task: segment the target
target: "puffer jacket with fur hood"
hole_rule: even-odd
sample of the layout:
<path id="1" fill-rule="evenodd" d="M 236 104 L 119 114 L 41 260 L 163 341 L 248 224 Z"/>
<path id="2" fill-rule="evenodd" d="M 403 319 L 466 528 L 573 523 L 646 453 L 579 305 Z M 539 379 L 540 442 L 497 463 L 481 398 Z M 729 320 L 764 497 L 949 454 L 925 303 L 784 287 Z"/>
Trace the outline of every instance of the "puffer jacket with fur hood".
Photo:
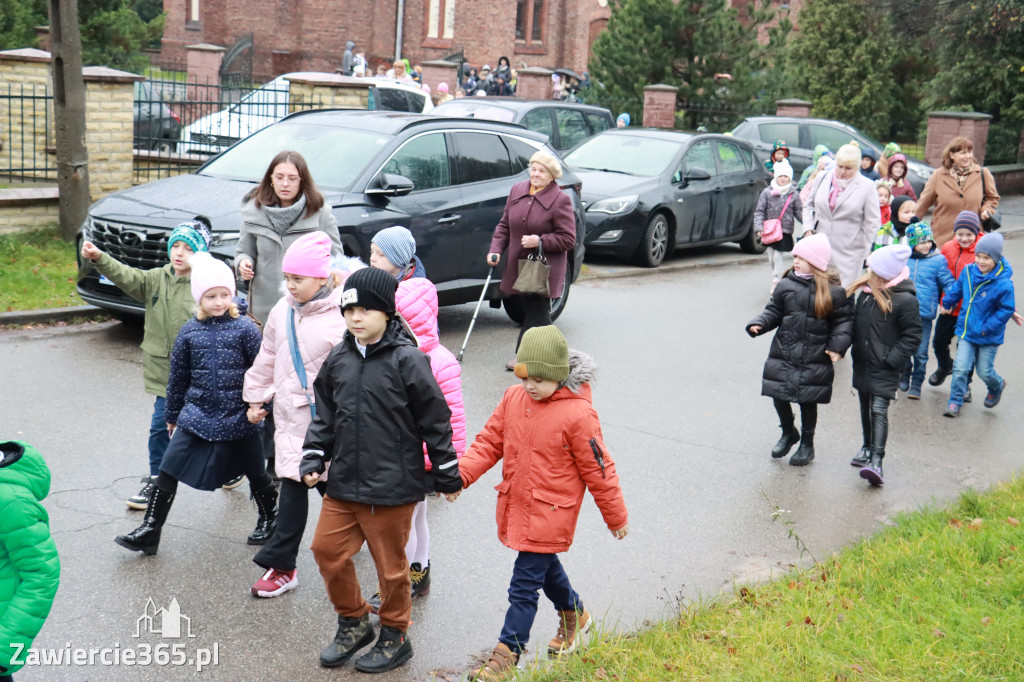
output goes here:
<path id="1" fill-rule="evenodd" d="M 457 457 L 461 458 L 466 452 L 466 419 L 461 380 L 461 367 L 453 354 L 440 343 L 437 323 L 438 303 L 436 287 L 427 278 L 415 277 L 400 282 L 396 294 L 396 307 L 418 340 L 420 348 L 430 359 L 431 370 L 441 389 L 452 415 L 451 420 L 453 434 L 452 441 Z M 428 471 L 432 467 L 424 445 L 425 466 Z"/>
<path id="2" fill-rule="evenodd" d="M 614 462 L 604 445 L 598 416 L 592 404 L 590 383 L 595 373 L 595 365 L 590 355 L 570 350 L 570 377 L 548 400 L 534 401 L 520 384 L 510 387 L 460 463 L 463 484 L 468 487 L 502 459 L 502 480 L 496 487 L 498 494 L 496 515 L 499 541 L 514 550 L 541 553 L 557 553 L 567 551 L 572 543 L 585 491 L 590 490 L 609 530 L 618 530 L 627 524 L 628 516 Z M 595 449 L 603 458 L 603 468 L 595 455 Z"/>

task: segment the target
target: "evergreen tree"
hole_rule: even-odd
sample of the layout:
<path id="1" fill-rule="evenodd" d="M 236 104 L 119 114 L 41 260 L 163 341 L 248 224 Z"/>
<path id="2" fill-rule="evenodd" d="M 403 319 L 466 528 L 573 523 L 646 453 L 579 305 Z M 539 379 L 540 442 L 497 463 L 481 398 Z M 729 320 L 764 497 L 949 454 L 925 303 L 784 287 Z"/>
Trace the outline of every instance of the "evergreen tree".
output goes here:
<path id="1" fill-rule="evenodd" d="M 836 119 L 855 126 L 870 135 L 888 139 L 891 131 L 890 119 L 898 89 L 892 74 L 897 61 L 897 50 L 887 47 L 887 37 L 891 36 L 894 28 L 890 13 L 882 6 L 870 6 L 867 0 L 809 0 L 801 11 L 797 22 L 798 32 L 790 45 L 789 64 L 794 70 L 796 85 L 802 96 L 812 101 L 816 115 Z"/>
<path id="2" fill-rule="evenodd" d="M 45 0 L 0 0 L 0 50 L 5 50 L 35 47 L 36 41 L 35 26 L 47 24 L 47 12 Z"/>
<path id="3" fill-rule="evenodd" d="M 165 16 L 161 14 L 147 22 L 141 18 L 133 0 L 79 0 L 78 7 L 82 37 L 83 63 L 87 65 L 104 65 L 114 68 L 141 74 L 149 66 L 149 58 L 142 50 L 159 41 L 162 36 Z"/>

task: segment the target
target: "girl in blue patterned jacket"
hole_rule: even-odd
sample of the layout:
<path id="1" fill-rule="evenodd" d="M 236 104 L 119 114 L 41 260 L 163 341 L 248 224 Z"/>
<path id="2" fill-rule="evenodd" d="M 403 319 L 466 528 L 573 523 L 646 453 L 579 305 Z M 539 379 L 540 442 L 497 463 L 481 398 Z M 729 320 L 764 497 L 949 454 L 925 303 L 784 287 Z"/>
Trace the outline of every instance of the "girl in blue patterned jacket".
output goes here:
<path id="1" fill-rule="evenodd" d="M 912 251 L 908 264 L 910 276 L 914 283 L 920 312 L 922 335 L 921 343 L 901 377 L 899 389 L 907 392 L 907 398 L 916 400 L 920 399 L 926 368 L 933 321 L 937 315 L 938 305 L 943 295 L 951 291 L 956 284 L 945 259 L 934 243 L 932 231 L 927 223 L 917 222 L 908 226 L 904 234 L 906 245 L 911 247 Z"/>
<path id="2" fill-rule="evenodd" d="M 259 513 L 258 525 L 248 539 L 249 544 L 262 545 L 269 539 L 275 526 L 277 493 L 266 471 L 258 425 L 251 424 L 247 417 L 248 404 L 242 398 L 244 376 L 259 352 L 261 341 L 259 330 L 251 320 L 241 316 L 234 300 L 235 278 L 229 267 L 206 253 L 199 253 L 192 257 L 191 291 L 198 305 L 197 315 L 181 328 L 172 351 L 165 417 L 171 437 L 142 525 L 130 534 L 118 536 L 116 542 L 126 548 L 149 555 L 157 554 L 161 531 L 174 498 L 179 480 L 200 490 L 214 490 L 241 474 L 247 475 Z"/>

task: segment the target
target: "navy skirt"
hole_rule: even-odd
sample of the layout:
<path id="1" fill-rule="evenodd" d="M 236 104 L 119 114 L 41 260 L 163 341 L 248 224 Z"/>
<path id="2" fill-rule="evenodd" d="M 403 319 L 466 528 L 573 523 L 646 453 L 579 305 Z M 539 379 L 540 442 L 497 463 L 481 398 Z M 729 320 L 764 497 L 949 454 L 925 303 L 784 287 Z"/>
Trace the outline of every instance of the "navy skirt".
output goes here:
<path id="1" fill-rule="evenodd" d="M 208 441 L 182 428 L 177 428 L 163 457 L 160 470 L 195 489 L 211 491 L 219 488 L 227 482 L 243 474 L 249 475 L 257 469 L 264 470 L 262 438 L 259 433 L 242 439 L 227 441 Z"/>

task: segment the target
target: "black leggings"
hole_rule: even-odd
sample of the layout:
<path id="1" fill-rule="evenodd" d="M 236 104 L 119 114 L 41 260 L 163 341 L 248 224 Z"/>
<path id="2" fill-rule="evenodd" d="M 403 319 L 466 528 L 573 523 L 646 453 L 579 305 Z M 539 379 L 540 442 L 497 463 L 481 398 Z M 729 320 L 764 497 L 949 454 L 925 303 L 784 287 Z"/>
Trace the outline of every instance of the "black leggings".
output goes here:
<path id="1" fill-rule="evenodd" d="M 801 430 L 814 433 L 817 420 L 817 403 L 811 402 L 799 403 L 801 411 Z M 790 428 L 794 426 L 795 421 L 791 403 L 777 398 L 773 398 L 774 405 L 779 417 L 781 425 L 785 428 Z"/>
<path id="2" fill-rule="evenodd" d="M 546 326 L 552 324 L 550 313 L 550 299 L 548 298 L 533 294 L 527 295 L 520 295 L 524 309 L 524 317 L 519 336 L 516 345 L 517 352 L 524 333 L 529 329 L 535 327 Z"/>
<path id="3" fill-rule="evenodd" d="M 251 491 L 262 490 L 273 485 L 273 480 L 266 470 L 264 460 L 261 453 L 258 458 L 253 458 L 253 461 L 245 460 L 244 475 L 250 480 L 250 487 Z M 175 493 L 178 486 L 178 480 L 166 472 L 161 470 L 158 475 L 156 486 L 168 493 Z"/>
<path id="4" fill-rule="evenodd" d="M 958 317 L 954 315 L 938 314 L 934 327 L 933 348 L 940 370 L 951 374 L 953 367 L 953 361 L 950 351 L 951 342 L 954 336 Z"/>
<path id="5" fill-rule="evenodd" d="M 860 406 L 864 447 L 884 457 L 887 439 L 888 425 L 888 412 L 890 399 L 880 396 L 863 392 L 858 392 Z"/>
<path id="6" fill-rule="evenodd" d="M 295 569 L 297 557 L 306 525 L 308 513 L 310 487 L 288 478 L 281 478 L 281 485 L 276 529 L 270 539 L 259 551 L 252 561 L 266 569 L 272 568 L 286 572 Z M 327 486 L 317 484 L 317 488 L 322 496 Z"/>

